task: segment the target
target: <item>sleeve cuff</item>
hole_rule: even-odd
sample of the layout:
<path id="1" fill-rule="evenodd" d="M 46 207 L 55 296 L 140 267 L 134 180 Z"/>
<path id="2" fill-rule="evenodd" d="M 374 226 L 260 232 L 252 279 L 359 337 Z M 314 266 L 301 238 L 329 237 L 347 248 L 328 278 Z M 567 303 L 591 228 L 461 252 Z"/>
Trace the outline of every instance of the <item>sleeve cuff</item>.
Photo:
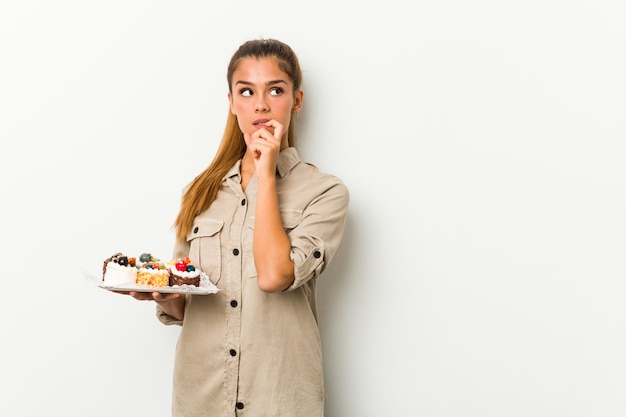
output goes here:
<path id="1" fill-rule="evenodd" d="M 157 304 L 156 311 L 156 315 L 158 320 L 165 325 L 182 325 L 183 321 L 184 320 L 180 320 L 176 319 L 169 315 L 163 312 L 159 306 Z"/>
<path id="2" fill-rule="evenodd" d="M 303 259 L 299 259 L 292 253 L 292 259 L 295 265 L 294 273 L 295 277 L 293 284 L 290 288 L 293 289 L 297 288 L 311 279 L 316 278 L 321 274 L 324 269 L 324 249 L 320 246 L 314 247 L 305 255 Z"/>

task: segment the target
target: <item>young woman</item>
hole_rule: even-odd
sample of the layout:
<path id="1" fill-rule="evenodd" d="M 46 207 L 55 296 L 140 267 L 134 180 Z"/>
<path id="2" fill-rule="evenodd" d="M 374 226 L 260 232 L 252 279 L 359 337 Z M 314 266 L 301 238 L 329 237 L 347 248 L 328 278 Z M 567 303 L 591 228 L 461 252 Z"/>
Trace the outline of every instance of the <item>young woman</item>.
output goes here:
<path id="1" fill-rule="evenodd" d="M 342 239 L 349 200 L 349 192 L 341 180 L 301 161 L 295 146 L 292 121 L 303 105 L 302 76 L 297 57 L 288 45 L 272 38 L 243 43 L 232 57 L 227 71 L 230 111 L 221 144 L 211 164 L 185 188 L 179 213 L 175 223 L 177 238 L 173 258 L 188 257 L 205 272 L 220 291 L 216 294 L 199 296 L 131 292 L 132 297 L 157 301 L 157 317 L 164 323 L 182 325 L 175 356 L 173 406 L 173 416 L 322 417 L 324 412 L 323 367 L 316 303 L 316 280 L 330 263 Z"/>

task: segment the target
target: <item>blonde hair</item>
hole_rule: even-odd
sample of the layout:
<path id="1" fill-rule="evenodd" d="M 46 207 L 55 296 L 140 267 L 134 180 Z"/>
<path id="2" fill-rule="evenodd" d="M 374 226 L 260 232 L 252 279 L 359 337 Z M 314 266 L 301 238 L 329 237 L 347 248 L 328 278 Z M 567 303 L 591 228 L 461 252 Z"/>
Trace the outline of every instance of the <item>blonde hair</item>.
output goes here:
<path id="1" fill-rule="evenodd" d="M 224 176 L 232 168 L 234 164 L 244 156 L 246 151 L 246 145 L 243 138 L 243 134 L 234 115 L 229 110 L 225 128 L 220 145 L 213 160 L 208 167 L 193 180 L 183 194 L 180 210 L 174 223 L 177 241 L 184 242 L 188 233 L 191 229 L 196 217 L 210 207 L 216 198 Z M 294 95 L 300 88 L 302 79 L 302 72 L 296 55 L 288 45 L 275 39 L 261 39 L 248 41 L 241 45 L 231 58 L 227 72 L 227 79 L 229 91 L 232 95 L 232 80 L 233 74 L 241 60 L 250 57 L 255 58 L 272 57 L 276 59 L 280 69 L 288 75 L 293 84 Z M 289 146 L 296 146 L 292 122 L 288 129 L 288 140 Z"/>

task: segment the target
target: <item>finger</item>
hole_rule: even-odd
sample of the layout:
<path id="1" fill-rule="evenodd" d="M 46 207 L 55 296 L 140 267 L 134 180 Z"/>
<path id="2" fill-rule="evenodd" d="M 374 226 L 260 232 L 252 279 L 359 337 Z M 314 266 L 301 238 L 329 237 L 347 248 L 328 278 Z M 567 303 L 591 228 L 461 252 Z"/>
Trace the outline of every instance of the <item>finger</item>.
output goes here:
<path id="1" fill-rule="evenodd" d="M 146 293 L 132 291 L 128 293 L 130 296 L 138 300 L 149 300 L 153 298 L 149 295 L 146 295 Z"/>
<path id="2" fill-rule="evenodd" d="M 277 121 L 273 119 L 272 119 L 265 123 L 265 126 L 274 128 L 273 129 L 273 134 L 268 131 L 266 130 L 268 129 L 261 129 L 259 130 L 264 130 L 270 135 L 272 139 L 276 140 L 279 144 L 281 142 L 283 130 L 284 128 L 282 124 Z M 265 137 L 267 138 L 265 139 L 271 139 L 269 138 Z"/>
<path id="3" fill-rule="evenodd" d="M 255 158 L 259 158 L 261 154 L 262 153 L 258 150 L 257 139 L 259 135 L 257 131 L 253 135 L 247 134 L 249 133 L 244 133 L 244 140 L 248 149 L 249 150 L 250 150 Z"/>
<path id="4" fill-rule="evenodd" d="M 152 294 L 154 299 L 158 302 L 163 301 L 168 301 L 177 298 L 181 296 L 181 294 L 177 293 L 168 293 L 166 294 L 157 292 L 153 292 Z"/>
<path id="5" fill-rule="evenodd" d="M 281 124 L 277 124 L 279 125 L 275 127 L 274 131 L 274 135 L 280 144 L 281 140 L 282 142 L 283 129 L 283 125 Z"/>

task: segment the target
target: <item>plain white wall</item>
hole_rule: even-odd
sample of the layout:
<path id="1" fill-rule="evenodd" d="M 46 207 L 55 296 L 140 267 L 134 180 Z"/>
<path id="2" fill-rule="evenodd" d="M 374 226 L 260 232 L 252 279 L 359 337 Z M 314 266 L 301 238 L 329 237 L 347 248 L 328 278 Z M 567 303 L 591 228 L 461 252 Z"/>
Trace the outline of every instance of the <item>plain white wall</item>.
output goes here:
<path id="1" fill-rule="evenodd" d="M 622 1 L 407 1 L 219 2 L 215 1 L 5 1 L 0 7 L 0 135 L 2 140 L 0 237 L 4 254 L 0 414 L 8 416 L 169 416 L 172 360 L 179 329 L 158 324 L 153 306 L 98 289 L 80 275 L 83 269 L 98 271 L 103 259 L 115 251 L 170 256 L 173 239 L 171 229 L 181 188 L 207 165 L 217 147 L 227 113 L 225 69 L 234 48 L 251 37 L 275 37 L 290 43 L 299 54 L 304 71 L 305 107 L 298 124 L 301 156 L 346 181 L 352 197 L 345 240 L 320 285 L 320 320 L 326 363 L 328 417 L 425 416 L 429 417 L 626 416 L 625 302 L 626 206 L 626 110 L 625 11 Z"/>

